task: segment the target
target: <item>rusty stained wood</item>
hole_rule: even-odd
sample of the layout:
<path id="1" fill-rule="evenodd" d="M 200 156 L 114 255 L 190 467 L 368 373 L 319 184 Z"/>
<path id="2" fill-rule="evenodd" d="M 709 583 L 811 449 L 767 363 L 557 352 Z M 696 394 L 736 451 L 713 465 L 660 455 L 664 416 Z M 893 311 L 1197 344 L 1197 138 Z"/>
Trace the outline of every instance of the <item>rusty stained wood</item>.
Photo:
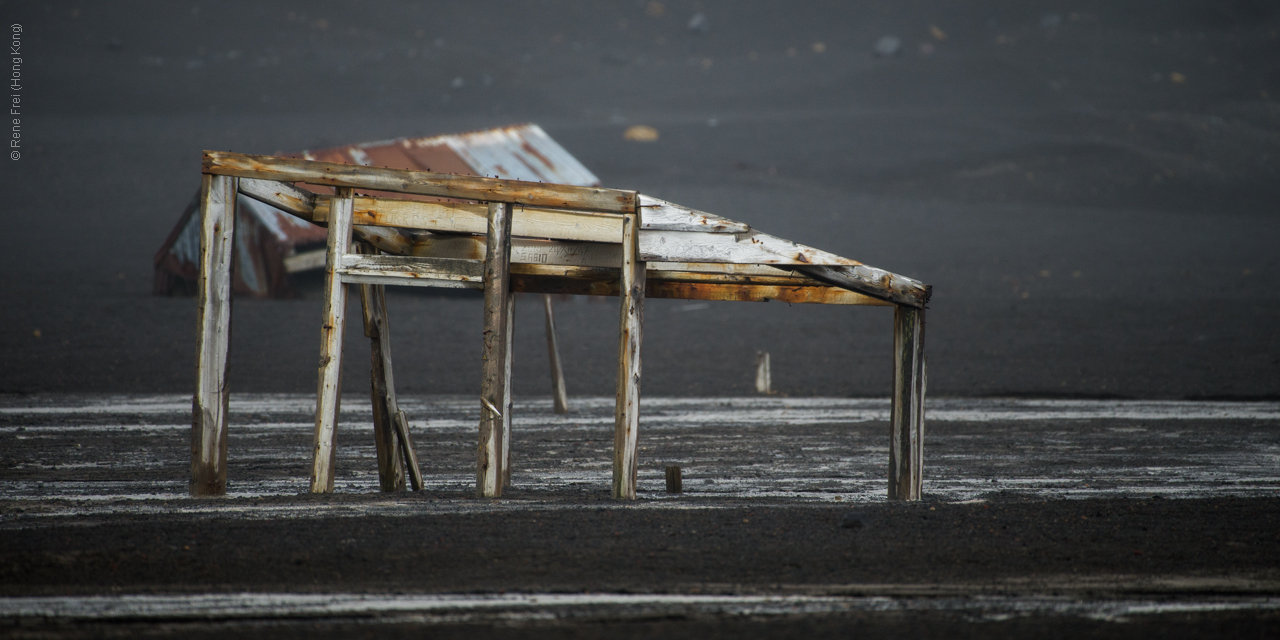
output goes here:
<path id="1" fill-rule="evenodd" d="M 192 496 L 218 496 L 226 493 L 227 436 L 229 392 L 227 360 L 231 326 L 231 268 L 237 180 L 231 177 L 205 175 L 202 182 L 201 195 L 200 277 L 198 281 L 198 321 L 197 382 L 193 402 L 193 416 L 191 436 L 191 473 L 189 489 Z"/>
<path id="2" fill-rule="evenodd" d="M 375 167 L 310 161 L 299 159 L 249 155 L 229 152 L 205 151 L 202 169 L 203 173 L 288 182 L 294 182 L 490 202 L 502 202 L 532 206 L 610 213 L 633 213 L 636 209 L 636 192 L 593 187 L 585 187 Z"/>
<path id="3" fill-rule="evenodd" d="M 892 500 L 920 500 L 922 485 L 924 412 L 925 404 L 925 356 L 924 351 L 925 329 L 924 310 L 899 305 L 895 308 L 894 339 L 893 394 L 891 400 L 889 473 L 888 497 Z"/>
<path id="4" fill-rule="evenodd" d="M 477 457 L 477 497 L 500 497 L 505 479 L 503 439 L 504 433 L 504 415 L 509 413 L 506 407 L 508 332 L 508 304 L 510 300 L 510 235 L 512 212 L 511 205 L 503 203 L 490 203 L 489 208 L 487 251 L 484 266 L 484 291 L 481 408 Z"/>
<path id="5" fill-rule="evenodd" d="M 334 484 L 335 438 L 340 407 L 342 350 L 348 287 L 342 282 L 338 271 L 340 259 L 348 253 L 351 240 L 351 217 L 353 193 L 350 188 L 340 188 L 333 204 L 332 222 L 328 236 L 328 257 L 325 276 L 324 314 L 322 322 L 321 351 L 319 365 L 313 460 L 310 489 L 314 493 L 332 492 Z"/>
<path id="6" fill-rule="evenodd" d="M 557 335 L 552 302 L 550 295 L 543 294 L 543 298 L 545 321 L 545 331 L 548 351 L 553 403 L 553 409 L 556 414 L 567 414 L 568 406 L 566 386 L 558 349 Z"/>
<path id="7" fill-rule="evenodd" d="M 639 425 L 642 328 L 646 270 L 639 251 L 639 218 L 630 214 L 624 221 L 623 255 L 621 263 L 619 349 L 615 417 L 615 433 L 612 492 L 613 498 L 631 500 L 636 497 L 638 429 Z"/>

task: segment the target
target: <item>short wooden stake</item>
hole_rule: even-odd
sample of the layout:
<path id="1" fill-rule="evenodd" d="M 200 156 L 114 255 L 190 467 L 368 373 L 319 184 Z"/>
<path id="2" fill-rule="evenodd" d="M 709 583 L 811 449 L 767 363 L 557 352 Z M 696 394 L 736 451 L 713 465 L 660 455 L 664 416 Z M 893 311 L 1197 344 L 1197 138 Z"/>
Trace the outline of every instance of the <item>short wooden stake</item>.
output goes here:
<path id="1" fill-rule="evenodd" d="M 500 497 L 505 479 L 503 441 L 507 398 L 506 385 L 507 380 L 508 322 L 508 306 L 510 299 L 510 233 L 512 221 L 512 204 L 489 203 L 484 278 L 483 344 L 482 355 L 481 413 L 477 461 L 477 497 Z"/>
<path id="2" fill-rule="evenodd" d="M 670 494 L 677 494 L 682 493 L 682 473 L 680 466 L 669 465 L 665 467 L 666 492 Z"/>
<path id="3" fill-rule="evenodd" d="M 615 435 L 612 494 L 615 499 L 636 499 L 637 455 L 641 362 L 640 358 L 646 266 L 639 258 L 639 237 L 640 217 L 637 213 L 624 215 L 623 256 L 621 265 L 619 351 L 615 416 Z"/>
<path id="4" fill-rule="evenodd" d="M 564 414 L 568 412 L 566 385 L 558 350 L 555 322 L 551 297 L 548 293 L 543 295 L 545 318 L 545 329 L 550 367 L 553 402 L 553 409 L 556 414 Z"/>
<path id="5" fill-rule="evenodd" d="M 313 460 L 310 489 L 314 493 L 332 492 L 334 487 L 335 441 L 341 394 L 341 370 L 347 296 L 347 286 L 343 283 L 337 270 L 342 259 L 348 252 L 352 233 L 353 193 L 351 188 L 339 188 L 331 203 L 325 281 L 325 292 L 320 355 Z"/>
<path id="6" fill-rule="evenodd" d="M 924 310 L 899 305 L 895 307 L 894 332 L 894 377 L 890 424 L 890 445 L 888 498 L 892 500 L 920 500 L 922 480 L 925 385 L 925 366 L 924 345 L 925 329 Z"/>
<path id="7" fill-rule="evenodd" d="M 197 383 L 193 401 L 191 441 L 191 471 L 189 489 L 192 496 L 218 496 L 226 493 L 227 436 L 229 395 L 228 376 L 228 350 L 231 326 L 231 264 L 236 212 L 237 179 L 229 176 L 203 175 L 201 191 L 200 273 L 198 283 L 198 326 Z"/>
<path id="8" fill-rule="evenodd" d="M 375 443 L 379 469 L 380 489 L 385 492 L 402 491 L 405 487 L 405 471 L 395 422 L 398 409 L 391 358 L 389 327 L 385 303 L 385 286 L 364 284 L 359 287 L 362 306 L 365 335 L 371 340 L 371 395 Z M 364 242 L 356 242 L 355 247 L 362 254 L 377 254 L 377 249 Z"/>
<path id="9" fill-rule="evenodd" d="M 758 350 L 756 358 L 756 377 L 755 384 L 756 392 L 762 394 L 772 394 L 771 377 L 770 353 Z"/>

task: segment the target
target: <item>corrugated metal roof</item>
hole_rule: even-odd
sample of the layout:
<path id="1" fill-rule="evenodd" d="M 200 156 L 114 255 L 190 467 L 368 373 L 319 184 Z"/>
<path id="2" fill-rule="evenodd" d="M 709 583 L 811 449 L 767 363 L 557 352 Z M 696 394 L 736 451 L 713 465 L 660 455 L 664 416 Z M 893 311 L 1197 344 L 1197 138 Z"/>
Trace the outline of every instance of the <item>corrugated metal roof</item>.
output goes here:
<path id="1" fill-rule="evenodd" d="M 454 134 L 377 141 L 281 155 L 331 162 L 587 186 L 599 186 L 599 179 L 536 124 L 528 123 L 492 129 Z M 287 273 L 323 265 L 323 256 L 316 252 L 323 246 L 326 230 L 243 196 L 237 198 L 240 217 L 237 228 L 235 291 L 268 298 L 288 295 Z M 199 216 L 194 204 L 185 213 L 156 256 L 156 294 L 193 293 L 199 254 Z M 387 196 L 404 199 L 440 200 L 436 198 L 387 192 Z M 300 184 L 316 192 L 332 193 L 332 189 Z"/>
<path id="2" fill-rule="evenodd" d="M 395 168 L 433 171 L 585 186 L 599 186 L 598 178 L 534 123 L 464 133 L 417 138 L 403 138 L 309 151 L 293 155 L 313 160 Z"/>

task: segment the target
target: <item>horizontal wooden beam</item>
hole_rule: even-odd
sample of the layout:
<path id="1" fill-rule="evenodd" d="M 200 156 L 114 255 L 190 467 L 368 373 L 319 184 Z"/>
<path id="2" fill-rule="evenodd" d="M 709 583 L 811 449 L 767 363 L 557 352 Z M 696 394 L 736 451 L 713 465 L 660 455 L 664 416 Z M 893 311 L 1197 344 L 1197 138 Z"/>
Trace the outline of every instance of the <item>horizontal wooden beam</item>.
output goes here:
<path id="1" fill-rule="evenodd" d="M 399 256 L 348 254 L 341 258 L 338 272 L 344 282 L 407 284 L 403 280 L 422 280 L 426 286 L 465 287 L 469 284 L 483 287 L 483 263 L 478 261 L 442 258 L 405 257 Z"/>
<path id="2" fill-rule="evenodd" d="M 486 234 L 487 205 L 456 202 L 428 202 L 370 197 L 356 197 L 353 218 L 354 224 L 415 229 L 451 233 Z M 516 208 L 513 220 L 513 236 L 611 243 L 621 243 L 623 216 L 541 208 Z M 328 199 L 322 197 L 317 200 L 313 222 L 326 222 L 328 215 Z"/>
<path id="3" fill-rule="evenodd" d="M 249 155 L 229 152 L 204 151 L 203 173 L 255 179 L 346 187 L 489 202 L 504 202 L 522 205 L 620 214 L 636 212 L 637 197 L 634 191 L 533 182 L 311 161 L 299 159 Z"/>

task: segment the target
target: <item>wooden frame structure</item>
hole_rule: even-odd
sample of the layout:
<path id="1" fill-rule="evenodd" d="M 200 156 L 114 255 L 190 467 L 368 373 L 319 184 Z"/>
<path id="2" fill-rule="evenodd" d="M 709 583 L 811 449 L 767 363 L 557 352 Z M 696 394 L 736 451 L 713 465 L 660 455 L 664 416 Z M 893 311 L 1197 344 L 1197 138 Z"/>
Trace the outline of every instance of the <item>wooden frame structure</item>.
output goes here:
<path id="1" fill-rule="evenodd" d="M 620 296 L 620 325 L 612 495 L 619 499 L 635 499 L 643 307 L 645 297 L 886 306 L 895 307 L 893 389 L 890 426 L 889 499 L 919 500 L 922 478 L 925 380 L 924 315 L 931 288 L 921 282 L 756 231 L 744 224 L 628 191 L 350 165 L 207 151 L 202 164 L 198 379 L 193 406 L 191 493 L 196 496 L 225 494 L 228 414 L 227 352 L 230 330 L 230 249 L 234 231 L 234 199 L 238 192 L 329 228 L 311 491 L 332 491 L 348 283 L 360 286 L 365 332 L 372 342 L 372 395 L 381 489 L 404 489 L 406 468 L 415 489 L 423 486 L 405 417 L 396 404 L 384 291 L 386 284 L 484 289 L 481 409 L 477 463 L 477 497 L 498 497 L 510 481 L 511 379 L 514 292 Z M 357 195 L 356 190 L 433 196 L 438 202 Z M 291 183 L 335 187 L 333 196 L 313 194 Z"/>

